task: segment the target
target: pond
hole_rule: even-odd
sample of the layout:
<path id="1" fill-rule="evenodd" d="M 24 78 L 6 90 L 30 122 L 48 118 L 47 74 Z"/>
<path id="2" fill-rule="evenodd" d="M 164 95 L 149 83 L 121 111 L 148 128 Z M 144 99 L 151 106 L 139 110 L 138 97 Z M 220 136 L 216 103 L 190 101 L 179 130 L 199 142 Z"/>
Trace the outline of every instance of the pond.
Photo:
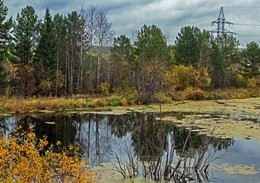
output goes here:
<path id="1" fill-rule="evenodd" d="M 25 131 L 33 124 L 37 137 L 41 137 L 46 134 L 49 142 L 55 144 L 59 139 L 65 147 L 71 144 L 79 146 L 92 167 L 111 163 L 117 166 L 119 172 L 127 177 L 140 176 L 150 179 L 157 180 L 167 177 L 172 180 L 178 180 L 190 182 L 242 182 L 259 183 L 260 177 L 260 142 L 254 139 L 238 138 L 219 138 L 204 134 L 198 134 L 199 129 L 194 129 L 191 131 L 172 123 L 167 123 L 159 120 L 155 113 L 133 113 L 135 112 L 121 115 L 115 115 L 88 113 L 82 114 L 31 114 L 19 116 L 11 116 L 0 119 L 0 133 L 4 133 L 7 137 L 19 124 Z M 123 171 L 118 165 L 119 163 L 128 169 Z M 176 115 L 174 114 L 163 114 L 166 115 Z"/>

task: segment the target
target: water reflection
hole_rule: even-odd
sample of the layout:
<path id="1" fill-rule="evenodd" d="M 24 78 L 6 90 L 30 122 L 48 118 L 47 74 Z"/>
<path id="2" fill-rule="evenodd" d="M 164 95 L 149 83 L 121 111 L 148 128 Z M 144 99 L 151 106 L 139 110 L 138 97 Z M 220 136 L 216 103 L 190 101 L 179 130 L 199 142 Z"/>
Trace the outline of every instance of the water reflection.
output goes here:
<path id="1" fill-rule="evenodd" d="M 191 133 L 187 130 L 176 126 L 172 124 L 165 124 L 155 120 L 155 114 L 151 113 L 150 114 L 132 113 L 131 114 L 119 115 L 83 114 L 85 115 L 72 114 L 68 115 L 58 115 L 60 114 L 50 115 L 36 114 L 32 115 L 11 117 L 0 119 L 0 132 L 9 135 L 19 124 L 26 131 L 31 125 L 35 125 L 35 131 L 38 139 L 47 134 L 49 143 L 55 144 L 59 139 L 65 147 L 71 144 L 79 146 L 82 151 L 85 152 L 89 160 L 92 165 L 97 165 L 103 162 L 109 162 L 113 161 L 115 153 L 121 156 L 122 160 L 126 160 L 130 157 L 124 154 L 123 149 L 127 142 L 133 158 L 143 163 L 143 169 L 140 171 L 151 178 L 157 179 L 167 172 L 169 173 L 169 179 L 173 175 L 174 171 L 170 166 L 172 161 L 177 161 L 176 157 L 179 157 L 183 160 L 179 163 L 181 167 L 202 166 L 202 161 L 206 161 L 208 158 L 212 158 L 215 151 L 225 150 L 234 144 L 234 139 L 226 139 L 209 137 L 206 135 L 199 135 L 196 133 Z M 148 174 L 153 169 L 153 175 Z M 213 159 L 208 159 L 209 163 Z M 169 167 L 165 166 L 168 162 Z M 188 172 L 182 172 L 183 175 Z M 193 176 L 189 178 L 195 179 Z M 162 172 L 162 165 L 164 171 Z M 174 153 L 174 158 L 172 157 Z"/>

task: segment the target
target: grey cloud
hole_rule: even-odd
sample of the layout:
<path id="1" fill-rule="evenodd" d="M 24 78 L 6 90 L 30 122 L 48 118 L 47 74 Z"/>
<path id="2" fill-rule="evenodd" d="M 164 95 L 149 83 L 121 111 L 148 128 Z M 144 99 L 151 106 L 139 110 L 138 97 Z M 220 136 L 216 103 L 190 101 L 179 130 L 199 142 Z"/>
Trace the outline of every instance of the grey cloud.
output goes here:
<path id="1" fill-rule="evenodd" d="M 49 6 L 52 14 L 59 13 L 66 14 L 74 10 L 79 10 L 82 6 L 87 8 L 91 5 L 93 5 L 108 11 L 108 17 L 111 22 L 116 35 L 124 34 L 131 37 L 131 30 L 138 30 L 145 24 L 154 24 L 161 28 L 163 32 L 168 32 L 174 40 L 181 27 L 188 25 L 196 26 L 202 29 L 211 30 L 217 28 L 212 26 L 211 25 L 211 21 L 217 19 L 220 7 L 223 6 L 226 19 L 232 22 L 247 24 L 260 24 L 260 15 L 258 15 L 260 8 L 260 1 L 256 0 L 245 1 L 243 0 L 230 1 L 224 0 L 165 0 L 133 0 L 129 1 L 123 0 L 48 0 L 39 0 L 35 1 L 29 0 L 9 0 L 4 3 L 9 7 L 11 15 L 15 15 L 22 10 L 20 9 L 28 4 L 33 6 L 36 10 L 39 16 L 42 17 L 47 6 Z M 240 34 L 247 34 L 258 35 L 260 27 L 254 27 L 234 25 L 232 26 L 225 27 Z M 247 36 L 237 35 L 237 38 L 242 39 L 241 42 L 245 42 L 255 40 L 260 42 L 260 38 Z M 249 7 L 255 7 L 250 9 Z"/>

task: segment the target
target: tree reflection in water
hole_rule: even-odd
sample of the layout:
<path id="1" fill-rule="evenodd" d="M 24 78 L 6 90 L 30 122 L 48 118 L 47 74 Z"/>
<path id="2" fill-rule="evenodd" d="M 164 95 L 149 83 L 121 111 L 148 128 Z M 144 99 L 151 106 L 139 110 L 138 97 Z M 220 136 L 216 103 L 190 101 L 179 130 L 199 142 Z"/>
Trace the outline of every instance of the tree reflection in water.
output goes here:
<path id="1" fill-rule="evenodd" d="M 71 144 L 79 146 L 86 155 L 92 165 L 97 165 L 103 162 L 121 163 L 122 167 L 118 167 L 117 171 L 121 172 L 123 176 L 128 177 L 142 175 L 150 179 L 159 180 L 164 179 L 177 181 L 182 180 L 194 180 L 199 183 L 202 179 L 207 180 L 207 166 L 216 158 L 215 152 L 225 149 L 234 144 L 234 140 L 209 137 L 206 135 L 198 135 L 196 132 L 192 133 L 185 129 L 176 126 L 172 124 L 161 123 L 155 120 L 155 114 L 151 113 L 146 114 L 136 113 L 132 113 L 123 115 L 87 114 L 81 115 L 77 114 L 63 115 L 58 114 L 52 115 L 37 114 L 20 117 L 14 117 L 2 118 L 0 124 L 0 133 L 4 133 L 9 134 L 16 126 L 21 125 L 24 130 L 28 129 L 31 125 L 35 125 L 35 131 L 38 139 L 47 134 L 49 143 L 55 144 L 59 140 L 65 147 Z"/>
<path id="2" fill-rule="evenodd" d="M 234 140 L 232 139 L 215 138 L 204 135 L 199 135 L 193 131 L 193 133 L 183 128 L 181 128 L 171 124 L 163 124 L 155 120 L 155 114 L 149 114 L 143 115 L 136 113 L 131 116 L 132 120 L 123 120 L 119 118 L 115 118 L 119 121 L 109 121 L 109 125 L 113 126 L 113 133 L 121 136 L 128 133 L 131 133 L 132 149 L 128 147 L 126 142 L 122 148 L 128 158 L 124 163 L 116 153 L 117 164 L 115 164 L 116 170 L 121 173 L 124 177 L 131 177 L 138 174 L 138 173 L 153 180 L 174 180 L 174 182 L 191 180 L 193 181 L 200 182 L 204 179 L 204 182 L 208 182 L 207 170 L 210 163 L 220 156 L 215 154 L 219 150 L 225 149 L 234 144 Z M 141 162 L 141 166 L 137 164 Z"/>

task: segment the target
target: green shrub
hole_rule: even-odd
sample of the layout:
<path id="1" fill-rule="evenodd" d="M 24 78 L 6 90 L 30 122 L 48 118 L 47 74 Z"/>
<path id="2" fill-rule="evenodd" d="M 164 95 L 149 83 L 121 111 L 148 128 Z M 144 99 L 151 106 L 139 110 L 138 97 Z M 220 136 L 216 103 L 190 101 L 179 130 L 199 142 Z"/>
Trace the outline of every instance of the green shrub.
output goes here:
<path id="1" fill-rule="evenodd" d="M 107 98 L 106 102 L 107 100 L 107 105 L 110 106 L 119 106 L 121 103 L 121 98 L 117 97 L 109 97 L 111 98 Z"/>
<path id="2" fill-rule="evenodd" d="M 120 81 L 117 88 L 116 87 L 116 92 L 122 94 L 126 93 L 129 89 L 129 85 L 127 81 L 123 80 L 121 81 Z"/>

